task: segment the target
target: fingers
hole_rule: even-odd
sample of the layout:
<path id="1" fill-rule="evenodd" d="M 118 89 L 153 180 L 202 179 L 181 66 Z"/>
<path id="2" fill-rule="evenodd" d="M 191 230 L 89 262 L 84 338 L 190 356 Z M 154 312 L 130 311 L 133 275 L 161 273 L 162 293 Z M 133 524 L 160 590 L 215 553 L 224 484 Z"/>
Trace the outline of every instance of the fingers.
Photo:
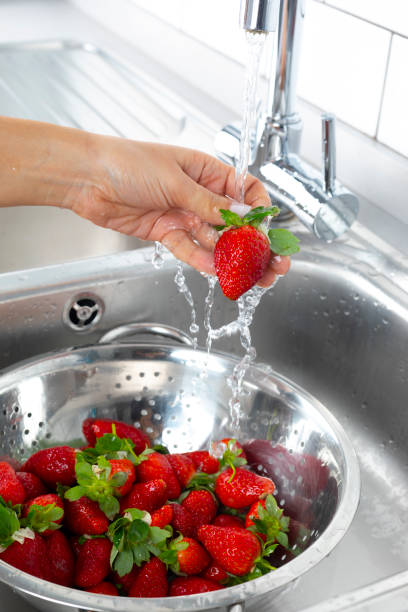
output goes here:
<path id="1" fill-rule="evenodd" d="M 214 261 L 212 252 L 195 243 L 191 235 L 188 231 L 181 229 L 175 229 L 167 233 L 161 240 L 162 244 L 178 259 L 188 264 L 201 272 L 213 275 L 215 275 Z"/>
<path id="2" fill-rule="evenodd" d="M 276 280 L 278 276 L 285 275 L 288 271 L 290 267 L 290 257 L 286 256 L 273 255 L 270 260 L 268 268 L 266 272 L 262 278 L 257 284 L 262 287 L 268 287 L 272 285 Z"/>

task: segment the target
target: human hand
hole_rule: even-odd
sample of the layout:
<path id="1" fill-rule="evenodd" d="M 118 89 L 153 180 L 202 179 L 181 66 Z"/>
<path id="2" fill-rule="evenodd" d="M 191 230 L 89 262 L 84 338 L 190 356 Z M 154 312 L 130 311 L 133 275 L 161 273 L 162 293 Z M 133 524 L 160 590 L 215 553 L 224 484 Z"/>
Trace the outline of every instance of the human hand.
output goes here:
<path id="1" fill-rule="evenodd" d="M 146 240 L 159 241 L 178 258 L 202 272 L 215 274 L 213 252 L 219 234 L 212 226 L 222 223 L 219 210 L 230 208 L 235 189 L 235 170 L 215 158 L 200 152 L 178 147 L 97 136 L 98 153 L 92 160 L 95 165 L 97 182 L 80 193 L 80 197 L 74 200 L 70 206 L 73 211 L 98 225 Z M 249 174 L 245 183 L 245 203 L 253 207 L 269 204 L 269 198 L 261 182 Z M 277 275 L 284 275 L 290 267 L 290 257 L 272 255 L 268 271 L 258 284 L 267 286 L 273 283 Z"/>

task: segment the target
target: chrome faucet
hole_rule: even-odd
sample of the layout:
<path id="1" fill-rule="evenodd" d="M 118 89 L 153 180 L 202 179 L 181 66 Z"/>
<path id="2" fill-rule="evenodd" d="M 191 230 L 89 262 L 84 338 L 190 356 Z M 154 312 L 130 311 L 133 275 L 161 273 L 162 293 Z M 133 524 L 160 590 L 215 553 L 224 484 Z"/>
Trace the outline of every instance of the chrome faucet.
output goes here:
<path id="1" fill-rule="evenodd" d="M 319 173 L 311 166 L 300 159 L 299 155 L 302 121 L 295 109 L 297 71 L 300 51 L 301 33 L 304 17 L 304 0 L 242 0 L 240 21 L 243 28 L 248 31 L 269 32 L 277 31 L 276 67 L 270 79 L 268 99 L 266 112 L 258 117 L 257 137 L 252 144 L 249 171 L 263 182 L 273 202 L 281 208 L 281 221 L 295 214 L 317 237 L 330 242 L 349 229 L 357 216 L 359 205 L 357 197 L 345 189 L 336 179 L 335 117 L 328 114 L 322 115 L 323 172 Z M 235 165 L 239 155 L 240 127 L 231 123 L 217 134 L 215 144 L 218 157 L 231 165 Z"/>

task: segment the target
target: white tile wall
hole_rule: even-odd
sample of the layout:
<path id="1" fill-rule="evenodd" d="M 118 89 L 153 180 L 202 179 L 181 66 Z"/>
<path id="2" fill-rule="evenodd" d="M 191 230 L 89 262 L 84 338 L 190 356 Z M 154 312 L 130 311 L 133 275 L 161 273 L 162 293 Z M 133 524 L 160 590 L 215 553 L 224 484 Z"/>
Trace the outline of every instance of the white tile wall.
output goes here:
<path id="1" fill-rule="evenodd" d="M 317 2 L 310 2 L 307 6 L 304 28 L 298 90 L 299 95 L 319 107 L 335 114 L 341 119 L 371 136 L 375 135 L 380 107 L 387 57 L 391 34 L 387 31 Z"/>
<path id="2" fill-rule="evenodd" d="M 408 72 L 407 68 L 408 58 L 408 38 L 404 38 L 395 34 L 393 38 L 388 72 L 387 77 L 380 123 L 379 124 L 378 139 L 385 144 L 402 153 L 408 157 Z"/>
<path id="3" fill-rule="evenodd" d="M 354 15 L 366 20 L 370 21 L 385 28 L 402 34 L 408 37 L 408 4 L 407 0 L 323 0 L 330 6 L 338 7 L 340 10 L 349 12 Z"/>

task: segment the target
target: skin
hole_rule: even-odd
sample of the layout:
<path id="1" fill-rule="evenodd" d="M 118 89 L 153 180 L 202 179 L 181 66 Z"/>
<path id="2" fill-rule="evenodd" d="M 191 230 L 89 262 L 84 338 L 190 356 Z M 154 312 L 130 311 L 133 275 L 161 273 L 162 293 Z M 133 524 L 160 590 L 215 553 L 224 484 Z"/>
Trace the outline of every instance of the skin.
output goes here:
<path id="1" fill-rule="evenodd" d="M 26 120 L 0 118 L 0 206 L 39 205 L 55 206 L 68 209 L 97 225 L 148 241 L 159 241 L 173 253 L 175 257 L 202 272 L 215 275 L 213 250 L 219 234 L 211 226 L 223 223 L 218 210 L 229 208 L 235 191 L 235 170 L 213 157 L 198 151 L 173 146 L 134 141 L 92 134 L 79 130 Z M 249 174 L 245 182 L 245 203 L 252 207 L 271 205 L 268 196 L 261 182 Z M 265 275 L 258 284 L 268 286 L 273 283 L 277 275 L 286 275 L 290 265 L 290 257 L 274 256 Z"/>

